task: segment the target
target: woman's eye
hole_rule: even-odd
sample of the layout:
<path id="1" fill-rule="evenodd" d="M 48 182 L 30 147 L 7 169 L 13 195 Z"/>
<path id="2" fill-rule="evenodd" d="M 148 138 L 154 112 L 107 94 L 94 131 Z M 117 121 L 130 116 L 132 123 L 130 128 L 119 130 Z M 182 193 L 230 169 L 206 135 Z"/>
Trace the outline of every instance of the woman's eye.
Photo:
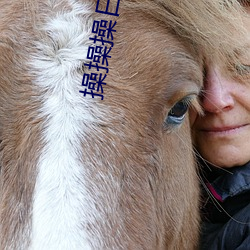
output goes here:
<path id="1" fill-rule="evenodd" d="M 165 122 L 169 125 L 178 125 L 182 123 L 188 110 L 190 100 L 188 99 L 190 98 L 185 98 L 175 104 L 171 109 L 168 114 Z"/>
<path id="2" fill-rule="evenodd" d="M 239 64 L 235 66 L 237 73 L 241 76 L 248 75 L 250 72 L 250 67 L 249 65 Z"/>

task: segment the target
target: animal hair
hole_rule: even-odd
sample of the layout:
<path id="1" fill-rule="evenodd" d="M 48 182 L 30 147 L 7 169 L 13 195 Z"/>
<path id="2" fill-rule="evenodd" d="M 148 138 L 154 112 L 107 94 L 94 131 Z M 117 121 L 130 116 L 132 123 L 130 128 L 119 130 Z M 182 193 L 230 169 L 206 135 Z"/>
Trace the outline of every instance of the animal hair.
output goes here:
<path id="1" fill-rule="evenodd" d="M 212 59 L 218 62 L 226 63 L 231 66 L 239 63 L 237 56 L 240 51 L 245 51 L 240 40 L 236 38 L 239 36 L 243 37 L 246 33 L 242 25 L 242 18 L 245 14 L 240 2 L 238 1 L 224 0 L 204 1 L 206 0 L 191 1 L 187 0 L 175 1 L 158 0 L 154 1 L 146 0 L 141 5 L 141 1 L 137 0 L 122 1 L 125 8 L 138 10 L 146 13 L 154 17 L 171 29 L 182 39 L 188 40 L 195 47 L 199 49 L 208 60 Z M 237 37 L 235 36 L 235 32 L 239 32 Z M 246 4 L 250 2 L 248 1 L 242 1 Z"/>
<path id="2" fill-rule="evenodd" d="M 2 0 L 0 4 L 0 155 L 1 164 L 0 187 L 0 249 L 8 250 L 73 249 L 117 250 L 134 249 L 162 250 L 167 249 L 197 249 L 199 235 L 199 183 L 193 153 L 188 116 L 179 124 L 169 121 L 169 113 L 175 105 L 182 101 L 187 104 L 191 103 L 199 110 L 198 97 L 203 81 L 204 60 L 214 58 L 233 65 L 237 62 L 236 52 L 241 49 L 241 43 L 232 35 L 236 29 L 242 35 L 239 16 L 242 11 L 237 1 L 173 0 L 124 0 L 120 2 L 119 17 L 111 17 L 94 12 L 97 1 L 85 0 L 58 0 L 12 1 Z M 109 61 L 109 71 L 104 89 L 104 100 L 81 95 L 83 74 L 91 72 L 85 64 L 90 61 L 86 59 L 89 46 L 97 46 L 89 40 L 94 20 L 117 21 L 114 43 Z M 110 1 L 112 11 L 117 1 Z M 93 72 L 105 74 L 105 70 Z M 99 8 L 104 6 L 103 0 Z"/>

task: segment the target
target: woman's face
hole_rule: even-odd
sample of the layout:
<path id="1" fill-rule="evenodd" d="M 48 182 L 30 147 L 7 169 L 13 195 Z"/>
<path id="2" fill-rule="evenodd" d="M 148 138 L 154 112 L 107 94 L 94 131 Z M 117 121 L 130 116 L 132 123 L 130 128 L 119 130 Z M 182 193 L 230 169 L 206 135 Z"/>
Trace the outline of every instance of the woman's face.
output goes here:
<path id="1" fill-rule="evenodd" d="M 214 64 L 210 64 L 207 70 L 206 80 L 204 84 L 204 91 L 202 91 L 201 103 L 205 112 L 205 116 L 197 116 L 191 112 L 191 121 L 194 121 L 192 128 L 192 133 L 195 146 L 203 158 L 220 167 L 230 167 L 242 165 L 250 161 L 250 73 L 246 76 L 246 81 L 243 83 L 234 79 L 229 79 L 225 70 Z M 246 65 L 250 65 L 250 15 L 244 22 L 246 28 L 249 32 L 249 39 L 246 43 L 246 53 L 242 59 L 242 63 Z"/>

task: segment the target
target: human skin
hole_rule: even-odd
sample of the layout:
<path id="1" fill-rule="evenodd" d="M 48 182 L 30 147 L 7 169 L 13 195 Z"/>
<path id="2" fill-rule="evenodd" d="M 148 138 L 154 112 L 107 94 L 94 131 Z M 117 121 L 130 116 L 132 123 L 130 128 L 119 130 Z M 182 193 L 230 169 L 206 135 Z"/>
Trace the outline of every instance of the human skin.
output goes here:
<path id="1" fill-rule="evenodd" d="M 201 93 L 200 102 L 204 112 L 204 116 L 199 116 L 193 110 L 190 113 L 192 128 L 192 133 L 194 145 L 202 157 L 212 164 L 219 167 L 228 168 L 245 164 L 250 160 L 250 7 L 247 7 L 248 17 L 243 18 L 243 23 L 249 35 L 245 42 L 245 54 L 240 56 L 240 60 L 246 70 L 241 77 L 229 77 L 229 73 L 224 65 L 218 65 L 213 62 L 207 64 L 204 88 Z"/>

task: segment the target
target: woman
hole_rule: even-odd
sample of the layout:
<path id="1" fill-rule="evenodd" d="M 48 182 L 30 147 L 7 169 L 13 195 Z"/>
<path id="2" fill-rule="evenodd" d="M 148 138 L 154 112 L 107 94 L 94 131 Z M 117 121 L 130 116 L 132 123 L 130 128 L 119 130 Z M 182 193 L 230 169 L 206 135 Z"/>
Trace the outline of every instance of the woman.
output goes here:
<path id="1" fill-rule="evenodd" d="M 249 17 L 244 17 L 243 21 L 249 35 L 246 44 L 246 53 L 240 57 L 243 66 L 239 67 L 239 77 L 229 77 L 225 66 L 210 63 L 206 70 L 206 79 L 202 93 L 201 102 L 205 115 L 195 117 L 193 113 L 191 116 L 194 145 L 200 156 L 201 174 L 203 181 L 204 191 L 202 207 L 203 222 L 201 240 L 201 249 L 209 250 L 224 249 L 231 250 L 250 249 L 250 7 L 248 3 L 246 7 Z"/>

